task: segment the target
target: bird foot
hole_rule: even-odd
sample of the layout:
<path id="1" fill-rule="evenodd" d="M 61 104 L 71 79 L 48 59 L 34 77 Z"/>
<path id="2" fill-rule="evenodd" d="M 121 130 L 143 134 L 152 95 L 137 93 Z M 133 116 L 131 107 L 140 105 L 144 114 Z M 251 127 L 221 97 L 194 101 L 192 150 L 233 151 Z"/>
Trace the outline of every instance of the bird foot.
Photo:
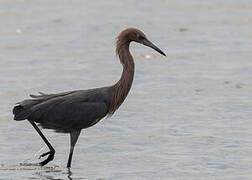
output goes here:
<path id="1" fill-rule="evenodd" d="M 54 149 L 50 150 L 49 152 L 43 153 L 43 154 L 39 156 L 39 160 L 42 156 L 43 157 L 49 154 L 49 156 L 47 157 L 48 158 L 38 164 L 41 166 L 44 166 L 45 165 L 54 159 L 55 151 Z"/>
<path id="2" fill-rule="evenodd" d="M 44 153 L 37 158 L 40 159 L 45 156 L 51 153 L 51 151 Z"/>

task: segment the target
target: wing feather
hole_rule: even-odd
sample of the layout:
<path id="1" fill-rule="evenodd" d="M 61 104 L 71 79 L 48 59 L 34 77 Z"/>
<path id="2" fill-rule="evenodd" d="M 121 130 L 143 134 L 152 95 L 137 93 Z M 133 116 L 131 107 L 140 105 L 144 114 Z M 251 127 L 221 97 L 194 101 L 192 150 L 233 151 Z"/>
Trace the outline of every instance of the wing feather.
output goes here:
<path id="1" fill-rule="evenodd" d="M 22 120 L 27 119 L 41 124 L 43 127 L 65 131 L 70 131 L 74 129 L 80 129 L 89 127 L 97 123 L 101 119 L 107 115 L 109 107 L 110 97 L 108 88 L 102 88 L 100 89 L 87 90 L 79 91 L 75 91 L 56 94 L 52 94 L 38 93 L 41 95 L 31 95 L 32 99 L 27 99 L 19 103 L 13 108 L 14 120 Z"/>

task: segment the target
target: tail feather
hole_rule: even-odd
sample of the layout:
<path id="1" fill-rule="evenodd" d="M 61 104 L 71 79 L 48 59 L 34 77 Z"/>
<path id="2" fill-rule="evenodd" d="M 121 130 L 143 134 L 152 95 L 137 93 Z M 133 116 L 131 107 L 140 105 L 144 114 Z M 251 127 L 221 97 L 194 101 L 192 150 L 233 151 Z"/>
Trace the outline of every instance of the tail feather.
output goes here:
<path id="1" fill-rule="evenodd" d="M 30 99 L 26 100 L 25 100 L 16 104 L 17 105 L 13 108 L 14 120 L 20 121 L 23 120 L 28 119 L 31 113 L 31 107 L 39 103 L 41 101 Z"/>
<path id="2" fill-rule="evenodd" d="M 19 121 L 24 120 L 28 118 L 30 113 L 29 110 L 30 109 L 24 109 L 23 106 L 19 105 L 18 105 L 13 108 L 14 120 L 15 120 Z"/>
<path id="3" fill-rule="evenodd" d="M 13 109 L 13 113 L 14 115 L 20 113 L 18 112 L 22 111 L 23 107 L 21 106 L 19 105 L 21 104 L 16 104 Z"/>
<path id="4" fill-rule="evenodd" d="M 65 92 L 57 94 L 47 94 L 40 92 L 39 91 L 39 95 L 30 95 L 31 99 L 27 99 L 22 101 L 22 102 L 17 103 L 15 107 L 13 108 L 14 120 L 20 121 L 23 120 L 30 118 L 34 115 L 34 112 L 36 108 L 36 106 L 43 102 L 44 102 L 53 98 L 54 98 L 67 95 L 78 91 L 71 91 L 69 92 Z M 37 116 L 39 116 L 43 113 L 41 110 L 40 112 L 36 114 L 36 117 L 37 118 L 38 118 Z"/>

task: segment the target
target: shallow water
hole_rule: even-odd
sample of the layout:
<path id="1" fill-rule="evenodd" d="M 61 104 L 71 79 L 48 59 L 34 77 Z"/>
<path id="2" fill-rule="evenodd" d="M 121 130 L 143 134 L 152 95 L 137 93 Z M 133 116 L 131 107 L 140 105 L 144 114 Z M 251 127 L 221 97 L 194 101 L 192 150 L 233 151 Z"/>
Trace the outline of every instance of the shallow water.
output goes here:
<path id="1" fill-rule="evenodd" d="M 1 22 L 0 35 L 0 148 L 0 179 L 128 179 L 252 179 L 252 173 L 252 77 L 252 4 L 250 0 L 237 1 L 233 0 L 209 1 L 192 0 L 124 1 L 88 1 L 78 0 L 71 2 L 64 0 L 51 1 L 45 0 L 30 1 L 26 0 L 1 0 L 0 18 Z M 69 149 L 69 136 L 65 134 L 57 134 L 50 130 L 42 130 L 56 149 L 55 159 L 45 167 L 36 167 L 38 153 L 47 152 L 44 144 L 33 128 L 26 121 L 20 122 L 13 121 L 11 110 L 15 103 L 39 91 L 49 93 L 102 86 L 111 84 L 118 80 L 122 69 L 114 53 L 115 38 L 121 30 L 127 27 L 137 27 L 143 30 L 152 41 L 166 53 L 168 57 L 163 57 L 152 50 L 140 45 L 132 44 L 131 49 L 136 65 L 136 72 L 133 87 L 126 101 L 112 118 L 103 120 L 95 126 L 82 132 L 74 153 L 71 172 L 66 167 Z"/>

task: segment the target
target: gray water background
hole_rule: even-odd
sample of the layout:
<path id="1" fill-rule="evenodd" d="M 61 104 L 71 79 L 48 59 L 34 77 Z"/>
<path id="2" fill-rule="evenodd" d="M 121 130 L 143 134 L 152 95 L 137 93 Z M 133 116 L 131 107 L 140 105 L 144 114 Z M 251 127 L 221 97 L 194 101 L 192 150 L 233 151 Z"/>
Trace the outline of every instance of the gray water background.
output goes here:
<path id="1" fill-rule="evenodd" d="M 252 173 L 252 24 L 252 0 L 175 0 L 110 1 L 62 0 L 0 0 L 0 146 L 0 179 L 112 179 L 252 179 Z M 128 98 L 112 118 L 103 120 L 95 126 L 83 131 L 75 149 L 70 176 L 66 166 L 69 149 L 69 134 L 57 134 L 50 130 L 42 130 L 56 149 L 55 159 L 46 166 L 41 168 L 35 165 L 39 153 L 46 152 L 46 147 L 35 131 L 27 121 L 19 122 L 13 121 L 12 108 L 15 103 L 39 91 L 50 93 L 103 86 L 115 83 L 120 77 L 122 68 L 115 54 L 115 39 L 121 30 L 128 27 L 136 27 L 144 31 L 150 40 L 166 53 L 168 57 L 163 57 L 151 49 L 138 44 L 131 44 L 131 51 L 135 59 L 136 69 L 134 82 Z"/>

